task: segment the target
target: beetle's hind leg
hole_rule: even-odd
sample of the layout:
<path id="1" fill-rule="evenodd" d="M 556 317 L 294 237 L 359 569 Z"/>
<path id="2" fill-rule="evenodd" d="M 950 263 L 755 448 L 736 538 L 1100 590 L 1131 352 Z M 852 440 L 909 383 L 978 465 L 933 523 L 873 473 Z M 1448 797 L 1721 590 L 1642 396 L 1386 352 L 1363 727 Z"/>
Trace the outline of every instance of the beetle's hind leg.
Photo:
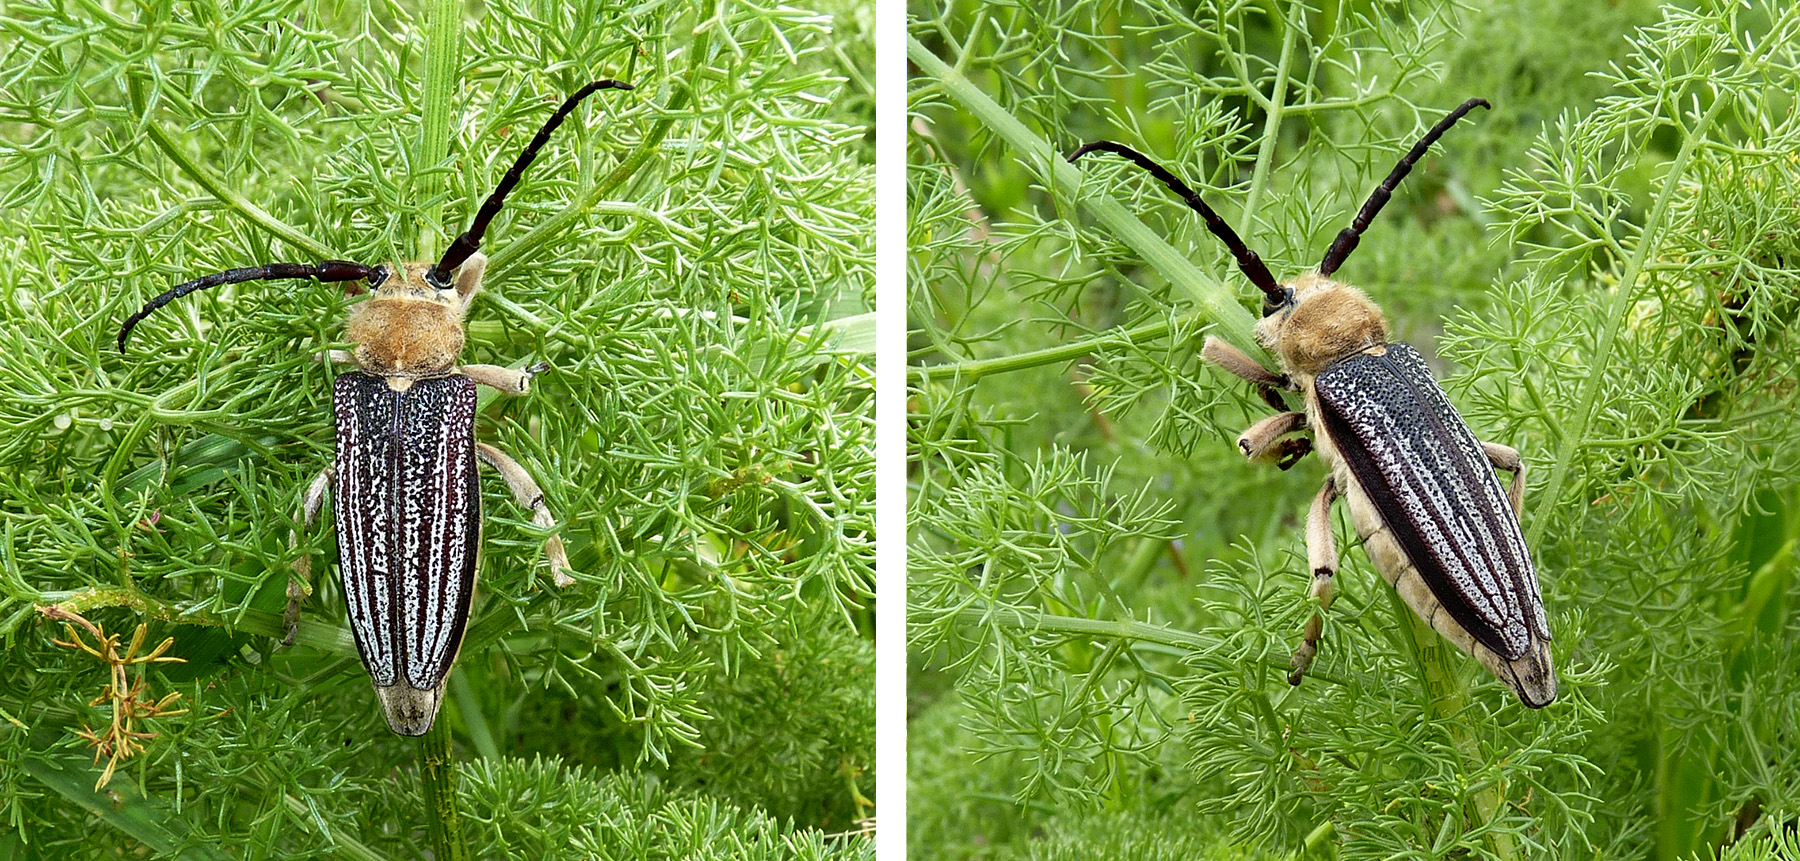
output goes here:
<path id="1" fill-rule="evenodd" d="M 1337 567 L 1337 551 L 1331 525 L 1331 506 L 1339 494 L 1334 481 L 1328 478 L 1313 502 L 1309 511 L 1306 530 L 1307 555 L 1313 579 L 1309 595 L 1318 602 L 1318 609 L 1306 624 L 1302 643 L 1293 654 L 1288 680 L 1291 685 L 1298 685 L 1315 658 L 1322 633 L 1323 615 L 1329 608 L 1334 594 L 1334 577 Z"/>
<path id="2" fill-rule="evenodd" d="M 476 443 L 476 449 L 479 457 L 497 470 L 507 483 L 519 505 L 531 510 L 533 524 L 543 529 L 552 529 L 557 525 L 545 502 L 542 490 L 521 465 L 495 447 L 484 443 Z M 572 569 L 560 536 L 552 535 L 545 540 L 544 548 L 557 586 L 564 587 L 572 584 L 576 581 L 566 573 Z M 509 371 L 516 375 L 518 371 Z"/>
<path id="3" fill-rule="evenodd" d="M 1481 444 L 1490 463 L 1496 468 L 1513 474 L 1513 478 L 1508 487 L 1508 496 L 1516 518 L 1522 518 L 1522 513 L 1525 467 L 1519 452 L 1513 448 L 1497 443 L 1483 442 Z"/>
<path id="4" fill-rule="evenodd" d="M 282 645 L 292 645 L 296 636 L 301 602 L 311 594 L 310 578 L 311 556 L 299 555 L 293 563 L 294 576 L 290 577 L 287 589 L 288 603 L 283 617 L 285 633 Z M 310 530 L 316 521 L 323 504 L 325 494 L 332 486 L 335 479 L 334 467 L 327 467 L 318 474 L 308 487 L 303 497 L 301 508 L 302 528 Z M 290 549 L 299 546 L 300 530 L 290 530 Z"/>

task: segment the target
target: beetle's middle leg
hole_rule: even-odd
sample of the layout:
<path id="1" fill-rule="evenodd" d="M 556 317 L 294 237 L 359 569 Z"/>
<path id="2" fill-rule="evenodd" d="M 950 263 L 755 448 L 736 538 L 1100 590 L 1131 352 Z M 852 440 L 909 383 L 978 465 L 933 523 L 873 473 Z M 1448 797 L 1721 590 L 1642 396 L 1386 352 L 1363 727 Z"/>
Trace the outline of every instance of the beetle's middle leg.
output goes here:
<path id="1" fill-rule="evenodd" d="M 1499 470 L 1513 473 L 1513 478 L 1508 487 L 1508 496 L 1516 518 L 1522 518 L 1525 466 L 1519 453 L 1516 449 L 1497 443 L 1483 442 L 1481 444 L 1490 463 Z"/>
<path id="2" fill-rule="evenodd" d="M 1305 438 L 1282 438 L 1306 428 L 1306 414 L 1295 411 L 1286 411 L 1263 419 L 1255 423 L 1238 437 L 1237 444 L 1244 456 L 1251 460 L 1269 459 L 1275 462 L 1280 469 L 1287 470 L 1312 450 L 1312 440 Z"/>
<path id="3" fill-rule="evenodd" d="M 282 645 L 287 646 L 293 644 L 297 631 L 300 603 L 311 594 L 310 577 L 311 558 L 307 555 L 300 555 L 293 562 L 294 577 L 290 577 L 287 589 L 288 604 L 284 613 L 285 636 Z M 325 493 L 332 487 L 335 477 L 334 467 L 327 467 L 318 474 L 308 487 L 303 497 L 301 508 L 302 528 L 310 530 L 316 521 L 323 504 Z M 300 529 L 290 530 L 290 549 L 299 546 Z"/>
<path id="4" fill-rule="evenodd" d="M 521 465 L 495 447 L 478 441 L 476 448 L 479 457 L 499 472 L 513 492 L 518 504 L 532 511 L 534 525 L 546 529 L 554 529 L 556 522 L 545 503 L 543 491 Z M 545 540 L 544 548 L 557 586 L 564 587 L 572 584 L 576 581 L 566 573 L 572 569 L 560 536 L 552 535 Z"/>
<path id="5" fill-rule="evenodd" d="M 1337 566 L 1337 552 L 1330 519 L 1331 506 L 1339 494 L 1333 479 L 1328 478 L 1312 503 L 1307 520 L 1306 537 L 1309 566 L 1313 576 L 1310 594 L 1318 603 L 1318 608 L 1305 627 L 1302 644 L 1293 653 L 1288 681 L 1292 685 L 1298 685 L 1313 661 L 1322 632 L 1323 616 L 1332 602 L 1334 591 L 1334 577 Z"/>

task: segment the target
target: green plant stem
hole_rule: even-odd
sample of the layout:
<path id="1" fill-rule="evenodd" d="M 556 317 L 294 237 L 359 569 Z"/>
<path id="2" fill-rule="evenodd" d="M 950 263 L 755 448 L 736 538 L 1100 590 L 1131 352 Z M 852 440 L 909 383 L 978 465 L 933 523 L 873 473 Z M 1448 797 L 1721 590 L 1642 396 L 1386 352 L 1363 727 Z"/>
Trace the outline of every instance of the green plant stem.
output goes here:
<path id="1" fill-rule="evenodd" d="M 1140 622 L 1093 619 L 1044 613 L 1015 608 L 970 608 L 956 611 L 958 621 L 967 624 L 993 623 L 1009 628 L 1057 633 L 1107 636 L 1160 644 L 1175 648 L 1206 650 L 1217 645 L 1214 641 L 1196 634 L 1163 626 Z"/>
<path id="2" fill-rule="evenodd" d="M 1306 856 L 1320 854 L 1330 857 L 1332 842 L 1336 837 L 1335 823 L 1327 818 L 1317 826 L 1304 838 L 1302 853 Z"/>
<path id="3" fill-rule="evenodd" d="M 331 828 L 308 802 L 289 794 L 283 794 L 283 802 L 296 821 L 314 823 L 335 850 L 337 857 L 359 861 L 383 861 L 387 858 L 341 830 Z"/>
<path id="4" fill-rule="evenodd" d="M 1024 161 L 1043 171 L 1054 194 L 1063 199 L 1077 199 L 1080 206 L 1138 254 L 1193 303 L 1214 323 L 1218 335 L 1253 356 L 1267 356 L 1252 336 L 1255 319 L 1240 303 L 1235 291 L 1196 267 L 1116 200 L 1106 195 L 1079 196 L 1082 174 L 1042 139 L 909 34 L 907 42 L 908 57 L 952 98 L 1022 155 Z"/>
<path id="5" fill-rule="evenodd" d="M 1465 716 L 1469 706 L 1468 692 L 1462 677 L 1455 671 L 1455 651 L 1449 643 L 1407 605 L 1395 589 L 1385 589 L 1395 614 L 1399 617 L 1428 699 L 1429 710 L 1433 719 L 1444 723 L 1453 742 L 1463 756 L 1469 768 L 1479 769 L 1485 766 L 1478 741 Z M 1505 804 L 1501 785 L 1496 782 L 1487 782 L 1474 792 L 1472 801 L 1483 826 L 1487 827 L 1490 846 L 1497 857 L 1510 860 L 1517 857 L 1511 834 L 1495 829 L 1496 820 L 1503 815 Z"/>
<path id="6" fill-rule="evenodd" d="M 224 628 L 228 630 L 243 631 L 279 639 L 287 635 L 281 614 L 245 608 L 236 610 L 229 616 L 211 612 L 190 610 L 159 601 L 138 590 L 124 587 L 90 587 L 71 591 L 43 591 L 36 594 L 35 604 L 56 604 L 74 613 L 84 613 L 101 608 L 126 608 L 147 617 L 180 624 Z M 295 642 L 340 655 L 358 655 L 350 631 L 345 627 L 302 621 L 295 630 Z"/>
<path id="7" fill-rule="evenodd" d="M 174 141 L 160 125 L 152 118 L 142 125 L 143 131 L 160 150 L 183 172 L 215 198 L 229 206 L 266 231 L 321 260 L 339 257 L 332 250 L 276 217 L 230 187 L 223 179 L 204 168 Z M 141 78 L 132 77 L 127 84 L 133 108 L 141 114 L 149 112 Z"/>
<path id="8" fill-rule="evenodd" d="M 1603 327 L 1593 355 L 1588 360 L 1589 373 L 1574 404 L 1574 421 L 1564 430 L 1546 490 L 1540 498 L 1553 507 L 1557 504 L 1576 450 L 1585 444 L 1586 431 L 1599 408 L 1599 389 L 1604 379 L 1611 373 L 1610 356 L 1616 336 L 1632 303 L 1637 283 L 1660 237 L 1662 225 L 1690 160 L 1704 140 L 1706 131 L 1731 99 L 1719 95 L 1686 136 L 1681 149 L 1671 164 L 1650 214 L 1643 226 L 1638 242 L 1607 308 Z M 1538 515 L 1529 527 L 1527 545 L 1538 547 L 1551 518 Z M 1687 98 L 1671 96 L 1666 104 L 1684 104 Z"/>
<path id="9" fill-rule="evenodd" d="M 447 722 L 441 719 L 435 722 L 422 741 L 421 781 L 428 831 L 437 861 L 468 861 L 471 854 L 462 834 L 456 796 L 456 772 L 450 749 Z"/>
<path id="10" fill-rule="evenodd" d="M 936 380 L 952 379 L 971 384 L 986 376 L 1050 365 L 1073 360 L 1089 354 L 1107 343 L 1147 341 L 1165 336 L 1177 326 L 1190 323 L 1204 316 L 1198 313 L 1188 313 L 1175 318 L 1124 330 L 1113 330 L 1055 347 L 989 358 L 914 367 L 908 369 L 908 386 L 918 387 Z"/>
<path id="11" fill-rule="evenodd" d="M 1266 116 L 1265 126 L 1253 172 L 1251 184 L 1246 196 L 1241 220 L 1237 230 L 1240 235 L 1249 235 L 1252 220 L 1259 209 L 1261 197 L 1266 188 L 1286 107 L 1286 88 L 1289 81 L 1289 67 L 1297 32 L 1301 29 L 1296 17 L 1303 7 L 1299 2 L 1289 5 L 1290 15 L 1283 28 L 1283 41 L 1271 94 L 1264 98 L 1251 81 L 1246 81 L 1247 86 L 1256 99 L 1265 108 Z"/>
<path id="12" fill-rule="evenodd" d="M 1144 642 L 1182 651 L 1210 651 L 1218 646 L 1217 641 L 1191 632 L 1149 623 L 1121 620 L 1106 620 L 1045 613 L 1017 608 L 964 608 L 954 613 L 958 622 L 967 625 L 992 624 L 1015 630 L 1108 637 Z M 1341 679 L 1310 670 L 1306 678 L 1333 684 L 1344 684 Z M 1265 659 L 1264 664 L 1279 670 L 1285 676 L 1288 669 L 1288 659 Z"/>
<path id="13" fill-rule="evenodd" d="M 460 58 L 463 0 L 435 0 L 425 10 L 425 32 L 426 50 L 421 111 L 421 124 L 418 155 L 415 163 L 426 168 L 437 168 L 448 156 L 452 113 L 460 75 Z M 430 189 L 415 189 L 422 194 L 430 190 L 433 202 L 424 209 L 420 221 L 419 260 L 437 259 L 446 241 L 443 225 L 443 192 L 448 189 L 444 173 L 433 172 Z"/>

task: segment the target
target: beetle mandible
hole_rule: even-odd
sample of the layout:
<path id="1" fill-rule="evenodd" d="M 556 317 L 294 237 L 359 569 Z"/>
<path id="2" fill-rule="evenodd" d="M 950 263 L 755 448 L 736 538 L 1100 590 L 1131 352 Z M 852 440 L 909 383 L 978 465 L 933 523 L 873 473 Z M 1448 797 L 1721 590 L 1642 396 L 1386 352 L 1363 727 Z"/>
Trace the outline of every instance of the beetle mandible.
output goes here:
<path id="1" fill-rule="evenodd" d="M 429 731 L 441 703 L 444 684 L 459 649 L 470 610 L 481 532 L 478 460 L 496 469 L 539 528 L 554 529 L 555 521 L 535 480 L 505 452 L 474 439 L 477 384 L 522 396 L 544 363 L 520 370 L 491 365 L 457 365 L 464 342 L 463 318 L 484 276 L 487 258 L 477 252 L 487 227 L 555 129 L 589 94 L 606 89 L 633 90 L 631 84 L 599 79 L 569 96 L 537 133 L 477 212 L 470 228 L 453 241 L 439 262 L 367 265 L 338 260 L 314 264 L 279 263 L 230 270 L 183 283 L 155 297 L 125 321 L 117 337 L 120 352 L 137 323 L 173 300 L 209 287 L 262 280 L 311 279 L 323 282 L 365 281 L 372 293 L 351 312 L 345 334 L 354 351 L 328 351 L 328 360 L 357 366 L 335 378 L 333 401 L 337 434 L 337 459 L 313 480 L 302 497 L 300 520 L 310 529 L 332 490 L 340 572 L 353 635 L 393 732 L 414 737 Z M 300 602 L 309 592 L 310 559 L 301 555 L 288 588 L 287 643 L 293 639 Z M 558 587 L 574 583 L 563 542 L 554 534 L 544 541 L 545 553 Z"/>
<path id="2" fill-rule="evenodd" d="M 1330 520 L 1331 505 L 1342 495 L 1372 563 L 1417 615 L 1510 687 L 1527 707 L 1542 708 L 1557 697 L 1549 630 L 1538 581 L 1518 524 L 1523 502 L 1524 462 L 1512 447 L 1477 441 L 1411 345 L 1390 341 L 1383 312 L 1360 290 L 1331 277 L 1360 242 L 1360 236 L 1428 148 L 1471 109 L 1490 105 L 1477 97 L 1462 104 L 1437 124 L 1410 150 L 1331 244 L 1318 270 L 1279 284 L 1257 254 L 1184 182 L 1143 154 L 1110 140 L 1085 144 L 1067 158 L 1072 163 L 1089 152 L 1104 151 L 1128 158 L 1178 194 L 1226 246 L 1247 278 L 1264 293 L 1263 319 L 1255 326 L 1256 341 L 1280 359 L 1279 374 L 1221 340 L 1208 336 L 1201 356 L 1253 385 L 1278 414 L 1258 421 L 1238 437 L 1239 450 L 1251 460 L 1271 460 L 1285 470 L 1316 446 L 1330 473 L 1310 507 L 1305 530 L 1313 597 L 1319 604 L 1292 659 L 1289 681 L 1297 686 L 1313 660 L 1332 598 L 1337 556 Z M 1305 411 L 1289 411 L 1279 391 L 1301 393 Z M 1493 468 L 1513 473 L 1510 486 L 1503 491 Z M 1311 440 L 1289 435 L 1310 429 Z"/>

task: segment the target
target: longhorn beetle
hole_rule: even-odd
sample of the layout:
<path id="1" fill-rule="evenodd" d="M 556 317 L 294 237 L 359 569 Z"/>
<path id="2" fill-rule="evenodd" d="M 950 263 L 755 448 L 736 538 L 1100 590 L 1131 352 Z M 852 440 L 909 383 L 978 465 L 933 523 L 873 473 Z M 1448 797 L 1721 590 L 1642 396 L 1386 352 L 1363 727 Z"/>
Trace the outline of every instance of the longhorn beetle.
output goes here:
<path id="1" fill-rule="evenodd" d="M 1332 596 L 1337 559 L 1329 508 L 1340 495 L 1347 499 L 1356 530 L 1376 568 L 1420 618 L 1494 674 L 1528 706 L 1539 709 L 1554 700 L 1557 690 L 1543 600 L 1517 520 L 1522 508 L 1524 465 L 1516 449 L 1477 441 L 1413 347 L 1389 340 L 1384 314 L 1363 292 L 1331 277 L 1358 244 L 1361 236 L 1412 167 L 1450 127 L 1485 99 L 1464 102 L 1437 124 L 1410 150 L 1331 244 L 1318 270 L 1278 284 L 1258 255 L 1185 183 L 1152 160 L 1124 145 L 1103 141 L 1085 144 L 1067 158 L 1072 163 L 1089 152 L 1108 151 L 1136 163 L 1182 198 L 1226 246 L 1246 277 L 1264 293 L 1263 318 L 1255 327 L 1256 341 L 1279 358 L 1283 373 L 1274 373 L 1233 346 L 1209 336 L 1201 356 L 1251 383 L 1278 414 L 1254 423 L 1236 442 L 1250 460 L 1269 460 L 1286 469 L 1316 446 L 1330 473 L 1310 508 L 1306 529 L 1312 596 L 1319 604 L 1291 661 L 1290 684 L 1298 685 L 1314 658 Z M 1301 393 L 1305 411 L 1288 411 L 1280 390 Z M 1511 485 L 1503 491 L 1492 468 L 1513 473 Z M 1313 441 L 1288 435 L 1310 429 Z"/>
<path id="2" fill-rule="evenodd" d="M 474 441 L 477 384 L 522 396 L 545 363 L 519 370 L 492 365 L 457 365 L 464 341 L 463 318 L 481 283 L 488 258 L 477 252 L 487 227 L 556 128 L 586 96 L 604 89 L 633 90 L 631 84 L 599 79 L 568 97 L 537 133 L 480 208 L 468 230 L 455 239 L 438 262 L 367 265 L 339 260 L 313 264 L 278 263 L 230 270 L 183 283 L 154 298 L 125 321 L 117 337 L 120 352 L 136 324 L 171 301 L 205 288 L 258 280 L 311 279 L 323 282 L 365 281 L 373 294 L 351 312 L 346 333 L 355 351 L 328 351 L 328 360 L 357 366 L 336 378 L 333 397 L 338 447 L 336 461 L 313 480 L 302 497 L 301 520 L 310 529 L 329 489 L 333 491 L 340 572 L 353 635 L 392 730 L 400 735 L 422 736 L 434 722 L 448 674 L 457 656 L 470 610 L 481 530 L 477 460 L 494 467 L 539 528 L 556 526 L 539 486 L 518 463 L 495 447 Z M 287 642 L 292 642 L 300 601 L 309 591 L 310 559 L 301 556 L 288 589 Z M 558 587 L 574 583 L 563 543 L 553 534 L 543 546 Z"/>

